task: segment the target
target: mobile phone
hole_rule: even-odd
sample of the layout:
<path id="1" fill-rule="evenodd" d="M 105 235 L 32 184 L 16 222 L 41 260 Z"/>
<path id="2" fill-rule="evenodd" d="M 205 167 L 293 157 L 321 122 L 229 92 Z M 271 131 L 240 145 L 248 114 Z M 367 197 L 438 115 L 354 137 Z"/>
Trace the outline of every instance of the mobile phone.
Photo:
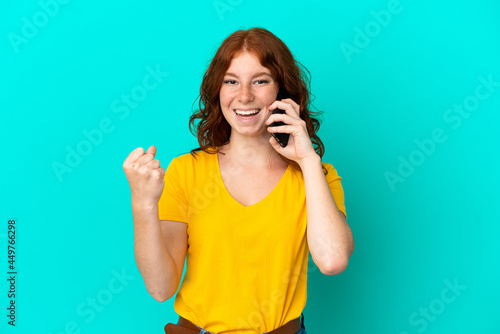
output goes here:
<path id="1" fill-rule="evenodd" d="M 272 134 L 276 140 L 282 147 L 286 147 L 288 143 L 289 137 L 289 133 L 272 133 Z M 287 98 L 288 98 L 288 93 L 285 91 L 280 91 L 277 96 L 276 100 L 281 100 Z M 283 110 L 277 108 L 272 111 L 272 114 L 285 114 L 287 113 Z M 277 126 L 286 125 L 284 122 L 280 121 L 276 122 L 272 122 L 270 126 Z"/>

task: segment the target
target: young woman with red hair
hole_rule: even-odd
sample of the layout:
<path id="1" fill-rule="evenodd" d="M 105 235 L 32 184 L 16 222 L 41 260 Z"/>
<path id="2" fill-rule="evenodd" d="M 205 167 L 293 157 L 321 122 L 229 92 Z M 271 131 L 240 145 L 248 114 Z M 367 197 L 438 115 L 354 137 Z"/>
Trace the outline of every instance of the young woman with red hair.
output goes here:
<path id="1" fill-rule="evenodd" d="M 354 248 L 352 233 L 346 221 L 343 189 L 340 178 L 332 165 L 321 161 L 325 148 L 317 135 L 320 123 L 311 110 L 307 76 L 286 45 L 272 33 L 262 28 L 235 31 L 223 41 L 205 73 L 200 90 L 199 109 L 190 118 L 190 129 L 198 137 L 199 147 L 172 160 L 165 172 L 155 157 L 156 147 L 152 146 L 145 152 L 141 147 L 132 151 L 123 164 L 131 188 L 136 262 L 149 292 L 156 300 L 165 301 L 176 294 L 174 307 L 179 316 L 178 326 L 171 324 L 165 326 L 165 333 L 243 333 L 306 334 L 303 313 L 307 296 L 307 272 L 309 251 L 314 262 L 324 275 L 337 275 L 345 269 Z M 282 145 L 273 137 L 275 133 L 289 134 L 288 143 Z M 278 92 L 287 97 L 277 101 Z M 272 113 L 279 108 L 286 113 Z M 181 284 L 185 261 L 186 272 Z"/>

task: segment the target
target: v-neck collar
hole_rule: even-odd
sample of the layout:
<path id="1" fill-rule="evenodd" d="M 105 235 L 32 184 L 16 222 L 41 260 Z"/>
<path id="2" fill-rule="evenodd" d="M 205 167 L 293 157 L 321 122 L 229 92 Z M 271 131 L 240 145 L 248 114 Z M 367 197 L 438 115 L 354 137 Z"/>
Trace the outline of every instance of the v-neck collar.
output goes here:
<path id="1" fill-rule="evenodd" d="M 215 164 L 217 172 L 217 177 L 221 187 L 225 195 L 229 198 L 231 203 L 236 207 L 243 209 L 252 209 L 259 206 L 263 205 L 278 191 L 277 189 L 281 187 L 281 185 L 289 172 L 290 172 L 291 167 L 290 163 L 287 167 L 285 171 L 276 185 L 265 197 L 258 202 L 251 205 L 246 206 L 239 202 L 235 199 L 233 197 L 229 192 L 223 180 L 221 171 L 218 157 L 218 153 L 215 153 L 214 156 Z"/>

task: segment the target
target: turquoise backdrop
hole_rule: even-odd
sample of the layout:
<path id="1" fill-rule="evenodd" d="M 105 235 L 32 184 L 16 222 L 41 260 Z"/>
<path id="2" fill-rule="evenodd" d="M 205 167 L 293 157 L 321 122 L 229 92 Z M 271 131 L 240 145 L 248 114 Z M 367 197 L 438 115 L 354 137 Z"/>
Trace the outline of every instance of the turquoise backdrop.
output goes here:
<path id="1" fill-rule="evenodd" d="M 267 1 L 257 0 L 177 1 L 153 0 L 116 2 L 56 0 L 0 2 L 1 213 L 0 218 L 0 333 L 161 333 L 165 324 L 176 320 L 172 299 L 160 304 L 148 294 L 135 263 L 129 187 L 121 165 L 132 149 L 157 145 L 159 159 L 165 167 L 172 158 L 196 146 L 196 139 L 189 133 L 188 122 L 204 71 L 220 42 L 233 31 L 258 26 L 267 28 L 281 38 L 311 73 L 315 107 L 325 111 L 320 135 L 326 146 L 324 161 L 334 164 L 342 179 L 346 197 L 347 217 L 357 245 L 347 270 L 338 276 L 323 276 L 311 261 L 309 269 L 309 295 L 304 313 L 308 333 L 413 334 L 500 333 L 498 313 L 499 287 L 499 212 L 500 38 L 500 2 L 493 0 L 464 1 L 382 0 L 348 1 Z M 9 296 L 8 240 L 8 221 L 15 219 L 15 299 Z M 15 327 L 8 325 L 11 301 L 15 301 Z"/>

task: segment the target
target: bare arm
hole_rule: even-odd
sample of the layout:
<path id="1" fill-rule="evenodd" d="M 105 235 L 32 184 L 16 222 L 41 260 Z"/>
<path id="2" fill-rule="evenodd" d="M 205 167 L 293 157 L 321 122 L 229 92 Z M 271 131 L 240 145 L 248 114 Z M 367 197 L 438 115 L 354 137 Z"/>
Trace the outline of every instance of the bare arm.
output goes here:
<path id="1" fill-rule="evenodd" d="M 182 275 L 187 247 L 187 224 L 173 221 L 159 221 L 158 214 L 158 206 L 148 206 L 133 202 L 132 207 L 134 223 L 134 251 L 136 263 L 150 295 L 160 302 L 167 300 L 173 296 L 178 288 Z"/>
<path id="2" fill-rule="evenodd" d="M 329 275 L 335 275 L 344 271 L 347 266 L 349 257 L 353 254 L 354 246 L 353 235 L 344 215 L 338 208 L 334 200 L 323 171 L 320 156 L 313 156 L 308 160 L 304 160 L 301 164 L 305 182 L 307 210 L 307 235 L 311 256 L 320 269 L 322 273 Z"/>
<path id="3" fill-rule="evenodd" d="M 165 170 L 160 167 L 160 162 L 154 159 L 156 148 L 152 145 L 145 154 L 143 148 L 138 148 L 130 153 L 123 165 L 131 190 L 133 219 L 134 223 L 134 251 L 136 263 L 149 293 L 158 301 L 165 301 L 174 295 L 179 285 L 182 274 L 187 247 L 187 224 L 173 221 L 160 221 L 158 213 L 158 202 L 163 190 Z"/>
<path id="4" fill-rule="evenodd" d="M 268 107 L 271 111 L 278 107 L 286 111 L 286 114 L 272 114 L 266 122 L 267 126 L 280 120 L 287 125 L 268 127 L 269 132 L 282 132 L 291 134 L 288 145 L 284 148 L 278 144 L 274 137 L 270 136 L 270 142 L 276 151 L 287 158 L 293 160 L 299 164 L 303 174 L 305 183 L 307 214 L 307 239 L 312 258 L 323 274 L 334 275 L 341 273 L 347 267 L 348 261 L 354 249 L 354 244 L 352 232 L 346 221 L 345 216 L 338 209 L 322 169 L 321 157 L 315 151 L 310 138 L 305 121 L 300 118 L 300 106 L 290 98 L 274 102 Z"/>

